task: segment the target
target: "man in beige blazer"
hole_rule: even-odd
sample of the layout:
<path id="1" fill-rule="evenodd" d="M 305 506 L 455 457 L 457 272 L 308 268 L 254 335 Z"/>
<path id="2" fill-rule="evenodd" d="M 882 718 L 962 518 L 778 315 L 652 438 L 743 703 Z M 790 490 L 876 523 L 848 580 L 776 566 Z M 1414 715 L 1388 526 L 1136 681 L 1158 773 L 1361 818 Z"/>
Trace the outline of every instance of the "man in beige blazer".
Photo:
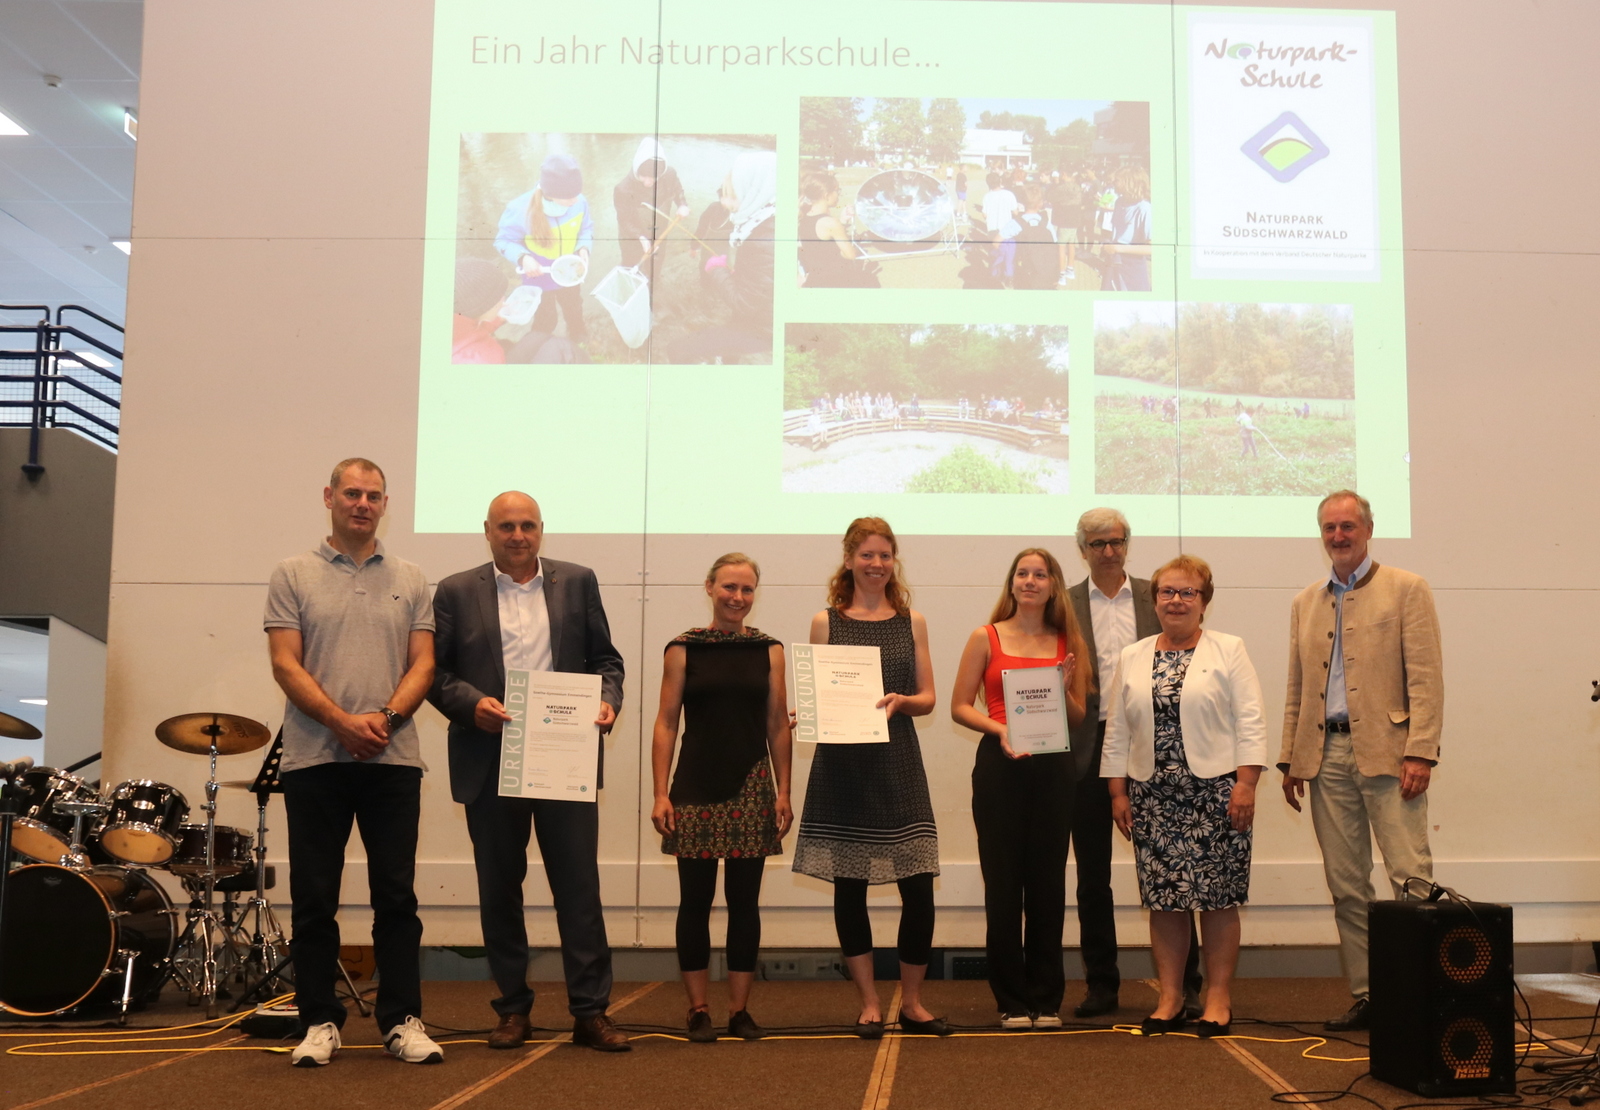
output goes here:
<path id="1" fill-rule="evenodd" d="M 1326 497 L 1317 510 L 1322 539 L 1333 566 L 1330 576 L 1305 588 L 1293 601 L 1284 730 L 1279 762 L 1287 803 L 1298 812 L 1309 781 L 1310 804 L 1341 941 L 1341 957 L 1355 1001 L 1347 1013 L 1324 1023 L 1330 1032 L 1369 1028 L 1367 903 L 1373 899 L 1371 840 L 1376 837 L 1396 898 L 1410 880 L 1432 881 L 1432 860 L 1427 833 L 1427 787 L 1439 753 L 1443 700 L 1440 630 L 1429 585 L 1418 575 L 1375 563 L 1367 550 L 1374 526 L 1370 503 L 1351 490 L 1340 490 Z"/>

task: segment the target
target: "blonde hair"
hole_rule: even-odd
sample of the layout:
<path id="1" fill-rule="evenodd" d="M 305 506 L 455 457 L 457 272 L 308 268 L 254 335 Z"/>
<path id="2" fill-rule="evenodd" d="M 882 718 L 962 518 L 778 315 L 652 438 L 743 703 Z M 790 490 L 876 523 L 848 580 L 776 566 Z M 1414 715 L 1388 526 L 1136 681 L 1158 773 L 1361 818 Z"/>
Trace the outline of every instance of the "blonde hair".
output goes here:
<path id="1" fill-rule="evenodd" d="M 543 250 L 549 250 L 555 248 L 558 242 L 558 233 L 543 210 L 543 195 L 542 188 L 536 187 L 531 194 L 525 218 L 528 237 Z"/>
<path id="2" fill-rule="evenodd" d="M 750 567 L 756 579 L 757 586 L 760 580 L 760 569 L 757 563 L 750 557 L 740 552 L 731 552 L 721 556 L 714 561 L 707 573 L 704 584 L 709 587 L 714 584 L 718 571 L 724 567 L 741 565 Z"/>
<path id="3" fill-rule="evenodd" d="M 853 603 L 855 588 L 851 561 L 862 543 L 871 536 L 880 536 L 888 542 L 895 557 L 895 561 L 885 591 L 885 598 L 897 613 L 909 613 L 910 591 L 902 578 L 897 539 L 888 523 L 879 517 L 860 517 L 851 522 L 842 540 L 842 558 L 840 567 L 830 580 L 828 587 L 828 606 L 832 609 L 846 609 Z"/>
<path id="4" fill-rule="evenodd" d="M 1002 585 L 1000 594 L 988 621 L 994 625 L 1017 614 L 1018 605 L 1012 590 L 1012 584 L 1022 559 L 1031 555 L 1042 559 L 1051 578 L 1050 595 L 1045 605 L 1044 620 L 1046 626 L 1064 635 L 1068 650 L 1080 664 L 1074 671 L 1073 684 L 1076 693 L 1085 694 L 1093 689 L 1092 665 L 1088 657 L 1088 646 L 1067 593 L 1063 570 L 1058 560 L 1046 549 L 1034 547 L 1021 550 L 1013 560 Z"/>

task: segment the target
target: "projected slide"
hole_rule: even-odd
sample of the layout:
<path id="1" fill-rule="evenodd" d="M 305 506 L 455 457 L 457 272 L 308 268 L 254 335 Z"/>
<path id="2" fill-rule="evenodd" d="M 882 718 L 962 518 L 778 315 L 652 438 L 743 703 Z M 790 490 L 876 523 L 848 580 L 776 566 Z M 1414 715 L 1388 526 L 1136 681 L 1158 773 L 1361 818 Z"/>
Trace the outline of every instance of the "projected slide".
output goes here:
<path id="1" fill-rule="evenodd" d="M 1409 535 L 1409 458 L 1395 41 L 1393 13 L 928 0 L 824 0 L 801 7 L 710 2 L 456 0 L 437 5 L 418 376 L 417 530 L 476 532 L 489 496 L 515 486 L 537 494 L 554 529 L 592 533 L 834 534 L 851 515 L 887 515 L 906 534 L 1060 535 L 1090 505 L 1121 506 L 1146 534 L 1302 536 L 1310 507 L 1329 489 L 1355 485 L 1384 506 L 1386 534 Z"/>

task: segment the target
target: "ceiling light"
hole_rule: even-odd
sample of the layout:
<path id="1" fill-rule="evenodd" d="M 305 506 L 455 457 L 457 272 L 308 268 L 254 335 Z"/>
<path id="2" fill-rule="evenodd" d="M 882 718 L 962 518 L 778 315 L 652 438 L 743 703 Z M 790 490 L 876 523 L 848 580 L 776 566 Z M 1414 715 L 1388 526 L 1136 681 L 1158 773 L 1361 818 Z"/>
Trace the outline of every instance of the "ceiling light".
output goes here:
<path id="1" fill-rule="evenodd" d="M 23 704 L 42 706 L 46 706 L 49 701 L 45 698 L 20 698 L 19 701 Z"/>
<path id="2" fill-rule="evenodd" d="M 94 366 L 107 369 L 112 367 L 114 363 L 95 352 L 86 350 L 75 350 L 70 353 L 82 361 Z"/>
<path id="3" fill-rule="evenodd" d="M 112 239 L 111 244 L 125 254 L 131 255 L 131 242 L 126 239 Z"/>
<path id="4" fill-rule="evenodd" d="M 134 112 L 130 109 L 125 108 L 124 112 L 123 129 L 127 135 L 137 141 L 138 122 Z"/>
<path id="5" fill-rule="evenodd" d="M 0 111 L 0 135 L 23 136 L 27 135 L 28 131 L 5 114 Z"/>

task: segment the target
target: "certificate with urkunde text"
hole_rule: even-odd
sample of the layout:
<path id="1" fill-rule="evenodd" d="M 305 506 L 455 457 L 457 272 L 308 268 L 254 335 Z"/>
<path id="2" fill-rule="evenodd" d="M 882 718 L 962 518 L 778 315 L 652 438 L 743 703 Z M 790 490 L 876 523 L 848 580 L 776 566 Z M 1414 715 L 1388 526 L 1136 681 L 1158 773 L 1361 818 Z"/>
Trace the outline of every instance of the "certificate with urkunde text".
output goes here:
<path id="1" fill-rule="evenodd" d="M 599 752 L 599 731 L 594 722 L 600 713 L 602 684 L 601 675 L 507 669 L 504 705 L 512 719 L 503 725 L 498 787 L 500 796 L 592 802 L 596 800 Z"/>
<path id="2" fill-rule="evenodd" d="M 1001 669 L 1009 744 L 1014 752 L 1032 754 L 1070 751 L 1068 715 L 1061 669 L 1056 665 L 1042 667 Z"/>
<path id="3" fill-rule="evenodd" d="M 884 696 L 880 654 L 878 647 L 799 643 L 791 645 L 796 711 L 795 740 L 825 743 L 887 743 L 889 738 L 887 713 L 876 705 Z"/>

